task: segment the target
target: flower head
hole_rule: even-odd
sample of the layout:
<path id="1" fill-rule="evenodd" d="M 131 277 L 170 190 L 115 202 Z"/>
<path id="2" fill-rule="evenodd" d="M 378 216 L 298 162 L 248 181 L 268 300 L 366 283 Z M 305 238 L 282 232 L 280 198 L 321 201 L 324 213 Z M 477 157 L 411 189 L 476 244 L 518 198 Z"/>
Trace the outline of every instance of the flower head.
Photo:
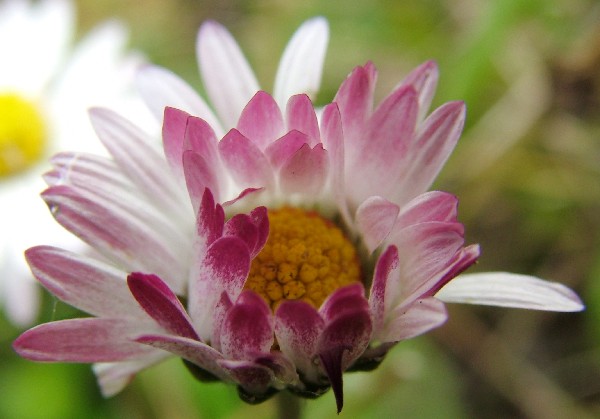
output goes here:
<path id="1" fill-rule="evenodd" d="M 95 29 L 73 49 L 72 44 L 74 25 L 74 12 L 72 3 L 67 0 L 46 0 L 35 2 L 24 0 L 5 0 L 0 2 L 0 53 L 2 60 L 0 71 L 0 204 L 3 209 L 0 246 L 0 299 L 10 319 L 19 324 L 31 324 L 37 313 L 37 285 L 33 280 L 23 256 L 23 250 L 41 241 L 72 248 L 82 246 L 81 242 L 51 221 L 47 209 L 36 195 L 45 187 L 40 175 L 49 167 L 46 162 L 47 157 L 62 149 L 100 152 L 85 109 L 93 103 L 114 106 L 132 116 L 143 115 L 144 109 L 141 103 L 136 106 L 127 91 L 140 60 L 136 54 L 124 54 L 123 49 L 126 39 L 126 30 L 116 22 L 107 22 Z"/>
<path id="2" fill-rule="evenodd" d="M 114 112 L 103 109 L 91 110 L 92 123 L 113 158 L 66 152 L 53 157 L 54 169 L 45 177 L 50 186 L 42 195 L 58 222 L 97 250 L 104 258 L 87 257 L 45 245 L 27 250 L 27 258 L 36 278 L 57 297 L 96 317 L 47 323 L 25 332 L 13 344 L 19 355 L 38 361 L 97 362 L 95 369 L 105 394 L 115 394 L 140 370 L 171 355 L 180 356 L 200 380 L 222 380 L 237 385 L 241 398 L 254 404 L 283 389 L 305 397 L 317 397 L 332 387 L 340 411 L 343 404 L 342 372 L 375 367 L 396 343 L 429 331 L 447 320 L 443 299 L 551 310 L 581 310 L 579 298 L 564 286 L 509 274 L 456 278 L 479 257 L 478 245 L 464 246 L 464 228 L 457 220 L 457 198 L 445 192 L 426 192 L 459 137 L 465 114 L 463 103 L 446 103 L 426 118 L 438 71 L 431 61 L 414 70 L 380 105 L 372 109 L 375 69 L 372 64 L 357 68 L 343 83 L 334 101 L 317 114 L 307 94 L 292 95 L 284 108 L 270 95 L 260 90 L 251 97 L 232 129 L 222 135 L 206 120 L 174 108 L 165 108 L 163 130 L 164 158 L 144 132 Z"/>

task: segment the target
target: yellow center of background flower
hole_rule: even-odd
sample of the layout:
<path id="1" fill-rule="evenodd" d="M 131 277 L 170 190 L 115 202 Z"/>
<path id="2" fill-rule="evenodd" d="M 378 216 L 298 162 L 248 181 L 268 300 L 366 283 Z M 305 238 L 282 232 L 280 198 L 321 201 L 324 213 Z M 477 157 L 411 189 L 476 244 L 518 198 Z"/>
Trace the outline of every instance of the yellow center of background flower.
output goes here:
<path id="1" fill-rule="evenodd" d="M 34 104 L 15 94 L 0 94 L 0 176 L 10 175 L 20 171 L 34 164 L 44 155 L 45 149 L 46 130 L 42 116 Z"/>
<path id="2" fill-rule="evenodd" d="M 318 308 L 329 294 L 338 288 L 361 280 L 361 274 L 358 254 L 352 242 L 347 239 L 341 229 L 315 212 L 307 212 L 300 209 L 287 207 L 269 212 L 269 238 L 263 249 L 253 261 L 245 289 L 253 290 L 262 296 L 271 306 L 274 311 L 282 300 L 302 300 Z"/>

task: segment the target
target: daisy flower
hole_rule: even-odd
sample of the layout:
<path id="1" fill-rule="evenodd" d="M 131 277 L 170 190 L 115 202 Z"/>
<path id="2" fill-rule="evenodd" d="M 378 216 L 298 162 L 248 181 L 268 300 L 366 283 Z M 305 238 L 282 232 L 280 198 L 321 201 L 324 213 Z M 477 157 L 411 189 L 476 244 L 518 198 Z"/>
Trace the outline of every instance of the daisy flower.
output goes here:
<path id="1" fill-rule="evenodd" d="M 35 277 L 58 298 L 94 316 L 50 322 L 28 330 L 14 342 L 14 349 L 23 357 L 37 361 L 92 362 L 105 396 L 119 392 L 137 372 L 169 356 L 179 356 L 200 381 L 223 381 L 236 385 L 241 399 L 256 404 L 283 390 L 314 399 L 332 388 L 339 412 L 343 405 L 343 372 L 351 370 L 367 370 L 376 367 L 395 344 L 440 326 L 447 318 L 444 302 L 464 302 L 557 311 L 582 310 L 580 298 L 565 286 L 531 277 L 500 273 L 456 277 L 479 258 L 479 246 L 464 244 L 464 229 L 457 219 L 457 197 L 441 191 L 426 192 L 459 138 L 466 111 L 462 102 L 446 103 L 427 116 L 437 79 L 436 63 L 428 62 L 414 70 L 377 106 L 372 105 L 376 71 L 372 63 L 356 68 L 342 84 L 333 102 L 317 113 L 306 93 L 291 95 L 283 109 L 276 98 L 261 90 L 254 94 L 242 110 L 234 126 L 221 136 L 208 120 L 168 106 L 164 111 L 162 152 L 155 149 L 151 136 L 113 111 L 97 107 L 91 111 L 92 124 L 112 158 L 80 153 L 60 153 L 52 159 L 54 169 L 45 176 L 49 187 L 42 195 L 57 221 L 98 251 L 100 259 L 49 246 L 34 247 L 25 252 Z"/>
<path id="2" fill-rule="evenodd" d="M 0 54 L 3 58 L 0 74 L 0 204 L 4 210 L 0 228 L 0 299 L 10 319 L 20 325 L 32 323 L 38 310 L 38 288 L 23 257 L 23 250 L 41 241 L 68 247 L 82 244 L 52 222 L 47 209 L 36 195 L 45 187 L 40 175 L 50 167 L 46 162 L 47 157 L 62 149 L 102 152 L 96 141 L 87 113 L 87 107 L 93 103 L 116 107 L 131 116 L 144 114 L 141 102 L 136 106 L 126 91 L 141 60 L 134 54 L 123 55 L 127 32 L 117 22 L 108 22 L 95 29 L 72 50 L 71 45 L 74 29 L 74 12 L 72 2 L 65 0 L 45 0 L 35 3 L 24 0 L 7 0 L 0 3 Z"/>

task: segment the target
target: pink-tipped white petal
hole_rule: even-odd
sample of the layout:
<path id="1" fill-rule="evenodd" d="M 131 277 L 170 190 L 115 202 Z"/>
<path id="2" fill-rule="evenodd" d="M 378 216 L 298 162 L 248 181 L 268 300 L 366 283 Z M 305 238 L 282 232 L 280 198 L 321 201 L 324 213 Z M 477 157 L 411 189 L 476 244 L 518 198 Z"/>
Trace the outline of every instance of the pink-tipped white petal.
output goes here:
<path id="1" fill-rule="evenodd" d="M 33 274 L 50 292 L 63 301 L 81 310 L 97 316 L 129 317 L 144 320 L 148 318 L 138 306 L 127 289 L 125 273 L 109 265 L 94 259 L 76 254 L 69 251 L 48 246 L 38 246 L 27 250 L 25 254 Z"/>
<path id="2" fill-rule="evenodd" d="M 366 199 L 358 208 L 356 212 L 356 223 L 369 252 L 372 252 L 382 243 L 392 230 L 400 211 L 399 207 L 393 203 L 388 201 L 384 198 L 377 196 L 373 196 Z"/>
<path id="3" fill-rule="evenodd" d="M 313 97 L 319 89 L 326 50 L 329 38 L 328 22 L 322 17 L 316 17 L 303 23 L 288 43 L 280 61 L 274 85 L 274 96 L 279 106 L 283 109 L 288 98 L 295 94 L 305 93 Z"/>
<path id="4" fill-rule="evenodd" d="M 409 152 L 410 160 L 405 163 L 399 176 L 398 182 L 395 186 L 395 191 L 391 194 L 393 201 L 401 205 L 413 197 L 426 191 L 431 185 L 456 145 L 463 128 L 466 111 L 464 103 L 460 102 L 450 102 L 443 105 L 430 115 L 419 129 L 418 135 Z"/>
<path id="5" fill-rule="evenodd" d="M 237 124 L 237 128 L 245 137 L 249 139 L 261 150 L 263 150 L 283 133 L 284 127 L 283 117 L 279 107 L 271 95 L 263 91 L 258 91 L 252 98 L 243 109 L 240 116 Z"/>
<path id="6" fill-rule="evenodd" d="M 121 361 L 136 359 L 152 351 L 153 350 L 137 343 L 132 338 L 144 331 L 144 325 L 140 325 L 138 321 L 112 318 L 79 318 L 52 322 L 43 324 L 30 329 L 19 336 L 13 343 L 13 347 L 20 356 L 35 361 L 58 362 L 79 362 L 84 363 Z M 146 332 L 151 332 L 154 330 L 146 324 Z"/>
<path id="7" fill-rule="evenodd" d="M 389 246 L 381 255 L 378 260 L 376 265 L 371 288 L 369 295 L 369 304 L 373 325 L 373 331 L 375 336 L 379 336 L 380 332 L 384 326 L 387 298 L 392 298 L 392 295 L 386 296 L 386 290 L 389 282 L 398 279 L 397 272 L 399 263 L 398 254 L 398 249 L 394 246 Z M 392 285 L 390 288 L 394 288 Z"/>
<path id="8" fill-rule="evenodd" d="M 528 309 L 567 312 L 580 311 L 585 308 L 581 300 L 570 288 L 558 283 L 546 281 L 532 276 L 501 272 L 488 272 L 484 273 L 463 274 L 452 280 L 437 293 L 436 297 L 446 302 L 475 304 Z"/>
<path id="9" fill-rule="evenodd" d="M 165 156 L 173 173 L 183 178 L 182 156 L 184 151 L 185 137 L 188 119 L 190 118 L 190 114 L 182 110 L 171 107 L 165 107 L 164 112 L 162 130 L 162 135 L 164 151 Z"/>
<path id="10" fill-rule="evenodd" d="M 217 200 L 219 199 L 220 189 L 217 175 L 207 162 L 203 156 L 196 152 L 189 150 L 184 152 L 183 157 L 183 163 L 184 175 L 186 184 L 194 212 L 197 213 L 201 204 L 202 197 L 206 189 L 212 190 Z"/>
<path id="11" fill-rule="evenodd" d="M 270 308 L 262 297 L 252 291 L 245 291 L 227 313 L 221 328 L 220 344 L 223 354 L 228 358 L 242 360 L 252 360 L 259 354 L 268 353 L 273 345 L 273 317 Z"/>
<path id="12" fill-rule="evenodd" d="M 192 272 L 189 286 L 188 309 L 196 329 L 202 340 L 209 341 L 213 330 L 213 311 L 224 290 L 232 300 L 236 300 L 242 289 L 250 268 L 250 256 L 248 248 L 244 241 L 236 237 L 229 236 L 220 238 L 213 242 L 208 248 Z"/>
<path id="13" fill-rule="evenodd" d="M 296 130 L 292 130 L 272 143 L 266 148 L 265 153 L 273 167 L 278 170 L 287 162 L 289 158 L 301 148 L 305 144 L 309 143 L 309 139 L 308 136 L 301 132 Z"/>
<path id="14" fill-rule="evenodd" d="M 159 121 L 162 120 L 164 111 L 167 106 L 183 110 L 190 114 L 206 120 L 209 124 L 220 136 L 224 134 L 224 130 L 221 124 L 210 108 L 191 86 L 172 72 L 166 69 L 157 66 L 147 65 L 140 70 L 136 78 L 136 84 L 142 96 L 152 112 Z"/>
<path id="15" fill-rule="evenodd" d="M 153 201 L 163 206 L 169 211 L 176 214 L 181 214 L 183 209 L 181 190 L 172 177 L 168 176 L 168 170 L 164 157 L 160 155 L 154 142 L 147 134 L 124 118 L 109 109 L 93 108 L 90 112 L 91 121 L 99 138 L 112 155 L 121 170 L 125 174 Z"/>
<path id="16" fill-rule="evenodd" d="M 387 313 L 385 327 L 375 338 L 383 342 L 397 342 L 418 336 L 442 325 L 447 320 L 447 313 L 443 303 L 435 298 L 427 298 L 418 300 L 407 306 L 398 307 Z"/>
<path id="17" fill-rule="evenodd" d="M 283 192 L 288 194 L 299 193 L 304 194 L 308 199 L 312 199 L 322 191 L 327 181 L 329 166 L 327 152 L 320 143 L 311 149 L 309 145 L 305 144 L 295 153 L 294 153 L 282 167 L 280 171 L 280 186 Z"/>
<path id="18" fill-rule="evenodd" d="M 418 94 L 419 110 L 418 122 L 423 120 L 431 104 L 437 85 L 439 74 L 439 72 L 436 61 L 427 61 L 415 69 L 402 81 L 402 86 L 411 85 Z"/>
<path id="19" fill-rule="evenodd" d="M 259 89 L 259 85 L 253 72 L 238 45 L 229 32 L 219 23 L 212 21 L 207 21 L 200 27 L 197 38 L 197 56 L 203 83 L 210 99 L 226 129 L 234 127 L 244 106 Z"/>
<path id="20" fill-rule="evenodd" d="M 286 111 L 287 131 L 296 130 L 305 134 L 306 134 L 309 140 L 308 142 L 311 147 L 321 142 L 318 122 L 315 110 L 309 98 L 306 94 L 300 94 L 290 98 L 287 104 Z"/>
<path id="21" fill-rule="evenodd" d="M 196 340 L 180 336 L 153 334 L 149 335 L 142 335 L 135 340 L 139 343 L 149 345 L 155 348 L 170 352 L 197 365 L 203 369 L 224 381 L 229 381 L 230 379 L 227 373 L 219 366 L 218 361 L 223 359 L 223 355 L 210 346 Z"/>
<path id="22" fill-rule="evenodd" d="M 234 128 L 219 142 L 219 151 L 222 158 L 229 170 L 231 175 L 240 188 L 245 189 L 251 187 L 270 187 L 274 181 L 271 167 L 266 157 L 258 147 L 250 140 Z"/>
<path id="23" fill-rule="evenodd" d="M 157 323 L 170 333 L 187 338 L 198 340 L 198 337 L 183 306 L 177 297 L 165 283 L 157 275 L 134 272 L 129 275 L 127 279 L 127 283 L 132 294 L 139 304 L 149 316 L 153 318 Z"/>
<path id="24" fill-rule="evenodd" d="M 458 200 L 456 196 L 445 192 L 437 191 L 432 191 L 417 196 L 402 207 L 400 214 L 397 221 L 397 228 L 403 228 L 415 224 L 432 221 L 447 222 L 456 221 L 457 217 Z"/>
<path id="25" fill-rule="evenodd" d="M 134 360 L 128 361 L 104 363 L 97 363 L 93 365 L 93 370 L 96 376 L 101 392 L 104 397 L 112 397 L 124 389 L 131 381 L 138 372 L 162 361 L 172 355 L 159 349 L 145 354 Z"/>

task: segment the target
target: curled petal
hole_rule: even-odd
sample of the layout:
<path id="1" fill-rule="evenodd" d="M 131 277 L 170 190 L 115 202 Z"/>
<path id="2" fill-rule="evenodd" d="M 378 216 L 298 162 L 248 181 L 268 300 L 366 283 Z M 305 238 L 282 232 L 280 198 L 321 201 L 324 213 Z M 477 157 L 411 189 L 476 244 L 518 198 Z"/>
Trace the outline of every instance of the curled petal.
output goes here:
<path id="1" fill-rule="evenodd" d="M 358 208 L 356 212 L 356 222 L 366 244 L 369 252 L 373 252 L 385 239 L 391 231 L 395 223 L 400 210 L 398 206 L 382 197 L 377 196 L 373 196 L 366 199 Z"/>
<path id="2" fill-rule="evenodd" d="M 327 180 L 327 176 L 329 171 L 329 164 L 327 152 L 321 144 L 316 145 L 312 150 L 308 144 L 305 144 L 295 153 L 290 158 L 282 167 L 280 173 L 281 189 L 286 193 L 302 193 L 309 197 L 313 197 L 319 194 L 322 190 Z"/>
<path id="3" fill-rule="evenodd" d="M 437 293 L 436 297 L 446 302 L 476 304 L 528 309 L 567 312 L 580 311 L 584 309 L 582 301 L 572 290 L 561 284 L 547 281 L 531 276 L 502 272 L 489 272 L 485 273 L 464 274 L 457 277 L 446 285 Z"/>
<path id="4" fill-rule="evenodd" d="M 245 137 L 249 139 L 262 151 L 271 143 L 281 135 L 284 129 L 284 123 L 280 108 L 269 94 L 263 91 L 258 91 L 252 98 L 244 108 L 240 116 L 237 128 Z"/>

